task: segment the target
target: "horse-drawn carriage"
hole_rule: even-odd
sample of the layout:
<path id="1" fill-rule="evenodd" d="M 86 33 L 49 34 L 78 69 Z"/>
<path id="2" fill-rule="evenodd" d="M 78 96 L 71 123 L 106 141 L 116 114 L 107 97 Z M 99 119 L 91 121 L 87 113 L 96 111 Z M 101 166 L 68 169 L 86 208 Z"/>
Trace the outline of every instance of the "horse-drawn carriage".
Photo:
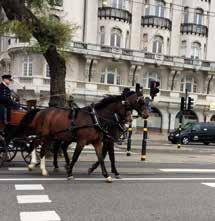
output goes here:
<path id="1" fill-rule="evenodd" d="M 10 110 L 9 116 L 9 121 L 7 122 L 8 117 L 7 116 L 7 111 L 5 107 L 1 106 L 0 107 L 1 118 L 0 119 L 0 167 L 2 166 L 5 161 L 9 162 L 13 160 L 16 156 L 18 152 L 20 152 L 22 157 L 27 164 L 29 164 L 31 160 L 31 151 L 30 146 L 32 141 L 34 137 L 32 136 L 20 138 L 16 138 L 10 139 L 15 131 L 17 127 L 27 112 L 26 110 L 32 107 L 32 102 L 28 102 L 30 103 L 25 107 L 24 106 L 25 109 L 15 110 Z"/>

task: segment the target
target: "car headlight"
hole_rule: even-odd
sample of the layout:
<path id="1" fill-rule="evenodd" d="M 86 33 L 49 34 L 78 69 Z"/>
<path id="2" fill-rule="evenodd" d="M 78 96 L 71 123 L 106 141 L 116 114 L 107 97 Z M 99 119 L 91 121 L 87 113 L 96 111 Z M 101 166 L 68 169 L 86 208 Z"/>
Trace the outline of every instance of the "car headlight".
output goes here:
<path id="1" fill-rule="evenodd" d="M 179 137 L 179 134 L 174 135 L 177 137 Z"/>

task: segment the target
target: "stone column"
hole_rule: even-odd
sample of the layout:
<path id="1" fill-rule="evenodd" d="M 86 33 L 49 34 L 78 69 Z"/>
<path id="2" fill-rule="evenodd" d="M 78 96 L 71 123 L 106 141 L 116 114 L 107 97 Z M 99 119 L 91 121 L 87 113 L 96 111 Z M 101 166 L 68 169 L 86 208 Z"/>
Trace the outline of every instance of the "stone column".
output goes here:
<path id="1" fill-rule="evenodd" d="M 172 91 L 177 90 L 178 85 L 177 84 L 177 80 L 181 74 L 181 70 L 173 69 L 172 69 L 170 73 L 169 82 L 170 87 L 168 88 Z"/>
<path id="2" fill-rule="evenodd" d="M 97 70 L 98 58 L 96 57 L 90 56 L 86 56 L 85 72 L 84 75 L 86 83 L 87 81 L 88 83 L 90 78 L 90 82 L 95 81 L 96 81 L 97 76 L 98 72 Z"/>
<path id="3" fill-rule="evenodd" d="M 142 82 L 140 82 L 139 73 L 142 68 L 143 64 L 139 65 L 141 64 L 134 63 L 131 63 L 129 74 L 128 81 L 128 85 L 133 86 L 135 86 L 136 83 L 141 83 L 142 85 Z M 134 85 L 132 85 L 133 81 L 134 78 Z"/>

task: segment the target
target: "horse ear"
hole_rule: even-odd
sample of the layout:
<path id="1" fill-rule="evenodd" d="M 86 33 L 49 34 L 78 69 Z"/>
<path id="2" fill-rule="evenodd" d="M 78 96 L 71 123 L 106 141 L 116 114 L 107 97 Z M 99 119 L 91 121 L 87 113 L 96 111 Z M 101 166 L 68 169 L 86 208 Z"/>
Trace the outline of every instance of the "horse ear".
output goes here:
<path id="1" fill-rule="evenodd" d="M 136 93 L 140 92 L 140 84 L 138 82 L 136 85 Z"/>

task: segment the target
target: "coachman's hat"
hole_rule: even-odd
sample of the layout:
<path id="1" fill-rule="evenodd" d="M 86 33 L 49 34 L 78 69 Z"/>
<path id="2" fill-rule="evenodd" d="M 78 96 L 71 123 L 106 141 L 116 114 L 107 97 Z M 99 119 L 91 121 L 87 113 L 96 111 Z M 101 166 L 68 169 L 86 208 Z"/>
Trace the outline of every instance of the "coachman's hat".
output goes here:
<path id="1" fill-rule="evenodd" d="M 2 76 L 3 81 L 5 79 L 7 79 L 11 81 L 13 80 L 11 75 L 8 75 L 6 74 Z"/>

